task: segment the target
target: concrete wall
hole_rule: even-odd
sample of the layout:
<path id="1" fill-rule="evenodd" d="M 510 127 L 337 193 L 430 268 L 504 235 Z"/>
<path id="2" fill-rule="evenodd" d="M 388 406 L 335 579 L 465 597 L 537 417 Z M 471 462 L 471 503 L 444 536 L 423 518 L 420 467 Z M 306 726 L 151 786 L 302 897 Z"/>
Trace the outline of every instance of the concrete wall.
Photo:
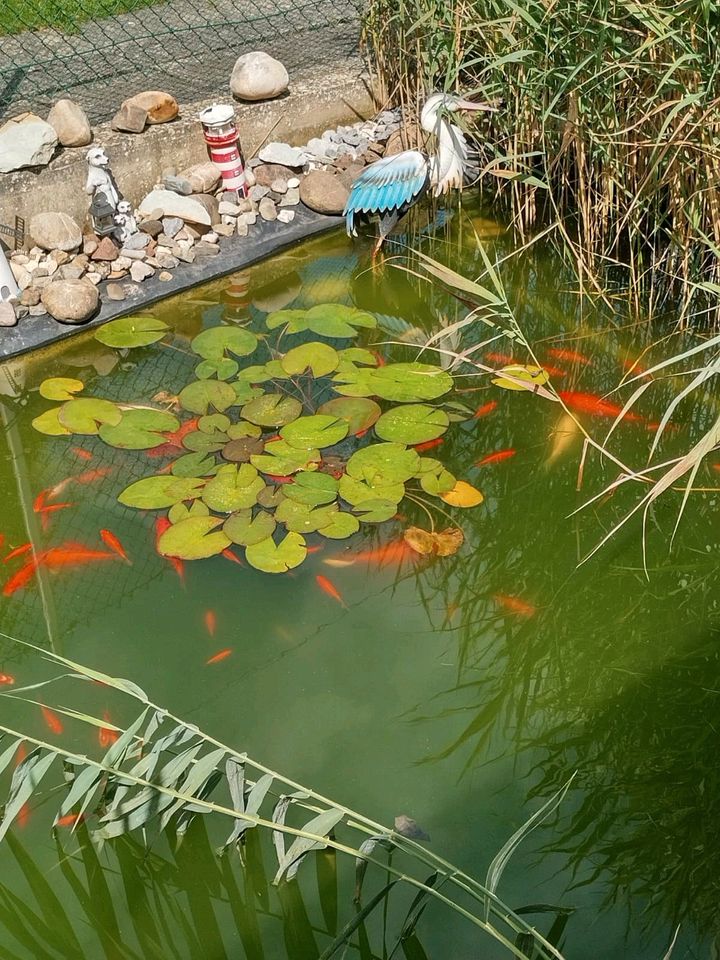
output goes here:
<path id="1" fill-rule="evenodd" d="M 236 116 L 245 158 L 250 158 L 264 142 L 278 140 L 300 145 L 328 128 L 370 116 L 375 110 L 370 85 L 357 60 L 340 67 L 313 72 L 291 78 L 290 92 L 277 100 L 253 104 L 236 103 Z M 121 191 L 136 205 L 159 178 L 163 170 L 173 167 L 179 170 L 208 158 L 197 113 L 211 101 L 181 106 L 181 116 L 172 123 L 148 127 L 143 134 L 122 134 L 111 131 L 109 125 L 96 127 L 94 142 L 104 146 L 111 160 L 112 169 Z M 61 150 L 46 168 L 0 174 L 0 223 L 13 225 L 15 215 L 24 217 L 27 225 L 34 214 L 45 211 L 63 211 L 83 225 L 87 215 L 88 199 L 84 190 L 87 173 L 86 147 Z M 219 98 L 224 103 L 231 99 L 229 92 Z"/>

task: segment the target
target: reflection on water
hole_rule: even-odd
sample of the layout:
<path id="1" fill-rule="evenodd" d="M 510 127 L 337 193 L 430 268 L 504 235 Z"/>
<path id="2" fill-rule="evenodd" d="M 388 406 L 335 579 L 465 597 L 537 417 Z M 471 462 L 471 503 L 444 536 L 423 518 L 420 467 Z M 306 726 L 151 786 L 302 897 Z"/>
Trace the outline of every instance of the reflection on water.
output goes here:
<path id="1" fill-rule="evenodd" d="M 630 525 L 585 565 L 577 565 L 634 501 L 630 489 L 571 517 L 574 510 L 615 476 L 595 458 L 589 458 L 577 492 L 581 439 L 554 406 L 533 396 L 496 390 L 484 376 L 459 379 L 461 398 L 484 415 L 456 425 L 435 455 L 485 492 L 483 507 L 457 515 L 468 541 L 459 555 L 431 563 L 326 565 L 400 533 L 401 520 L 314 553 L 293 577 L 268 577 L 217 558 L 188 566 L 185 585 L 153 549 L 153 516 L 120 507 L 117 492 L 152 469 L 146 454 L 112 449 L 92 437 L 57 440 L 34 434 L 28 424 L 46 405 L 35 391 L 47 375 L 77 376 L 99 395 L 122 401 L 175 396 L 196 365 L 187 344 L 201 329 L 219 322 L 259 324 L 271 310 L 333 301 L 356 305 L 379 315 L 382 340 L 408 344 L 467 315 L 467 305 L 395 266 L 408 264 L 406 248 L 396 244 L 381 270 L 371 272 L 365 252 L 336 233 L 160 305 L 153 311 L 175 331 L 169 342 L 122 355 L 87 336 L 0 368 L 0 484 L 4 554 L 29 540 L 40 545 L 68 539 L 96 545 L 101 528 L 117 531 L 133 563 L 47 573 L 33 586 L 1 600 L 1 630 L 142 683 L 157 701 L 223 739 L 383 822 L 403 812 L 424 824 L 436 850 L 481 878 L 496 850 L 541 802 L 578 771 L 560 813 L 516 852 L 499 889 L 511 906 L 546 903 L 574 909 L 564 933 L 567 958 L 661 958 L 678 923 L 682 926 L 672 959 L 706 956 L 716 937 L 715 841 L 719 783 L 714 764 L 720 672 L 717 648 L 716 493 L 696 494 L 671 555 L 666 551 L 677 502 L 657 503 L 648 532 L 649 583 L 643 575 L 638 526 Z M 48 839 L 49 813 L 42 805 L 1 851 L 0 942 L 3 957 L 281 957 L 314 960 L 350 914 L 351 890 L 338 890 L 330 864 L 322 859 L 298 887 L 270 889 L 257 837 L 245 849 L 245 866 L 215 859 L 201 824 L 176 852 L 124 840 L 97 854 L 86 844 Z M 513 311 L 539 358 L 553 366 L 556 389 L 605 395 L 649 345 L 645 366 L 663 355 L 650 328 L 626 328 L 621 312 L 579 301 L 559 263 L 537 245 L 499 268 Z M 469 277 L 483 273 L 472 222 L 492 257 L 511 254 L 512 237 L 470 212 L 442 226 L 430 251 Z M 472 930 L 434 908 L 403 948 L 406 957 L 478 957 Z M 614 451 L 631 463 L 642 464 L 651 434 L 646 430 L 674 389 L 668 382 L 640 402 L 645 421 L 619 427 Z M 715 397 L 688 402 L 667 449 L 682 449 L 712 414 Z M 38 492 L 68 478 L 63 498 L 73 503 L 44 530 L 31 506 Z M 31 683 L 37 666 L 7 640 L 0 647 L 0 671 Z M 383 956 L 381 920 L 356 934 L 352 952 L 363 957 Z M 315 576 L 328 574 L 342 591 L 347 611 L 316 589 Z M 473 326 L 454 336 L 453 349 L 467 349 L 489 334 Z M 65 735 L 75 749 L 90 750 L 87 731 L 66 723 Z M 228 646 L 235 655 L 215 668 L 203 666 L 214 650 Z M 217 614 L 216 636 L 210 640 L 203 625 L 207 609 Z M 407 503 L 406 522 L 426 523 L 421 509 Z M 527 359 L 501 339 L 487 349 Z M 598 440 L 610 422 L 583 418 Z M 27 713 L 26 726 L 49 737 L 36 713 Z M 507 449 L 515 454 L 481 466 L 475 463 Z M 383 348 L 404 358 L 407 345 Z M 585 359 L 559 359 L 560 349 Z"/>

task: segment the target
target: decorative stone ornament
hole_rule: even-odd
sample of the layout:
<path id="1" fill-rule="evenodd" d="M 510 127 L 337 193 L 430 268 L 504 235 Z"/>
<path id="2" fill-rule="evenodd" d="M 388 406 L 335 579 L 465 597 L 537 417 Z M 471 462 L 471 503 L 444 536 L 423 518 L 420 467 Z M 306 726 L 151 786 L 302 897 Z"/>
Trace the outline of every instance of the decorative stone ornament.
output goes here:
<path id="1" fill-rule="evenodd" d="M 110 203 L 104 192 L 97 190 L 92 198 L 89 209 L 93 230 L 96 235 L 100 237 L 110 236 L 115 233 L 116 228 L 115 215 L 116 217 L 115 209 Z"/>
<path id="2" fill-rule="evenodd" d="M 117 206 L 117 211 L 114 217 L 114 222 L 116 226 L 115 235 L 121 244 L 125 244 L 134 234 L 138 233 L 138 225 L 131 204 L 126 200 L 121 200 Z"/>
<path id="3" fill-rule="evenodd" d="M 99 191 L 105 194 L 107 201 L 115 210 L 121 197 L 109 166 L 109 160 L 104 150 L 101 146 L 90 148 L 86 155 L 88 166 L 88 176 L 86 184 L 86 192 L 91 198 Z"/>

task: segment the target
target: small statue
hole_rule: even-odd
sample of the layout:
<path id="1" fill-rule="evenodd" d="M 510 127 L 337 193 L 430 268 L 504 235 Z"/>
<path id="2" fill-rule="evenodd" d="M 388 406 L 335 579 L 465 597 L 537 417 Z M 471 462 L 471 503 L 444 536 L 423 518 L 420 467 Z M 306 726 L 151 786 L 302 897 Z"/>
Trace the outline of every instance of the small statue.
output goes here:
<path id="1" fill-rule="evenodd" d="M 118 241 L 122 244 L 126 243 L 129 238 L 138 232 L 138 225 L 131 204 L 126 200 L 120 200 L 117 205 L 117 211 L 114 217 L 116 227 L 115 234 Z"/>
<path id="2" fill-rule="evenodd" d="M 86 184 L 86 192 L 92 199 L 97 191 L 104 193 L 107 202 L 116 210 L 121 197 L 109 166 L 109 160 L 102 147 L 97 146 L 90 149 L 86 155 L 88 166 L 88 176 Z"/>

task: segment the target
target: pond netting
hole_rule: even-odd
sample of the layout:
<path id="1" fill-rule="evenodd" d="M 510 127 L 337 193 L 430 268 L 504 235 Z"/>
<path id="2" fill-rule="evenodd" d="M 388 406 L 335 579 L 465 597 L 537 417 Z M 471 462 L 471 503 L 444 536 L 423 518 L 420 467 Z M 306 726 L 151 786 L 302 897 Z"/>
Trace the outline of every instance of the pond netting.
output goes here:
<path id="1" fill-rule="evenodd" d="M 93 123 L 110 119 L 125 98 L 146 89 L 164 89 L 186 103 L 229 92 L 229 77 L 237 56 L 259 48 L 279 58 L 291 72 L 348 59 L 358 48 L 361 0 L 348 0 L 340 4 L 327 0 L 255 0 L 249 4 L 229 0 L 172 0 L 162 4 L 139 0 L 4 0 L 0 17 L 0 119 L 26 111 L 43 113 L 61 96 L 68 96 L 80 103 Z"/>

